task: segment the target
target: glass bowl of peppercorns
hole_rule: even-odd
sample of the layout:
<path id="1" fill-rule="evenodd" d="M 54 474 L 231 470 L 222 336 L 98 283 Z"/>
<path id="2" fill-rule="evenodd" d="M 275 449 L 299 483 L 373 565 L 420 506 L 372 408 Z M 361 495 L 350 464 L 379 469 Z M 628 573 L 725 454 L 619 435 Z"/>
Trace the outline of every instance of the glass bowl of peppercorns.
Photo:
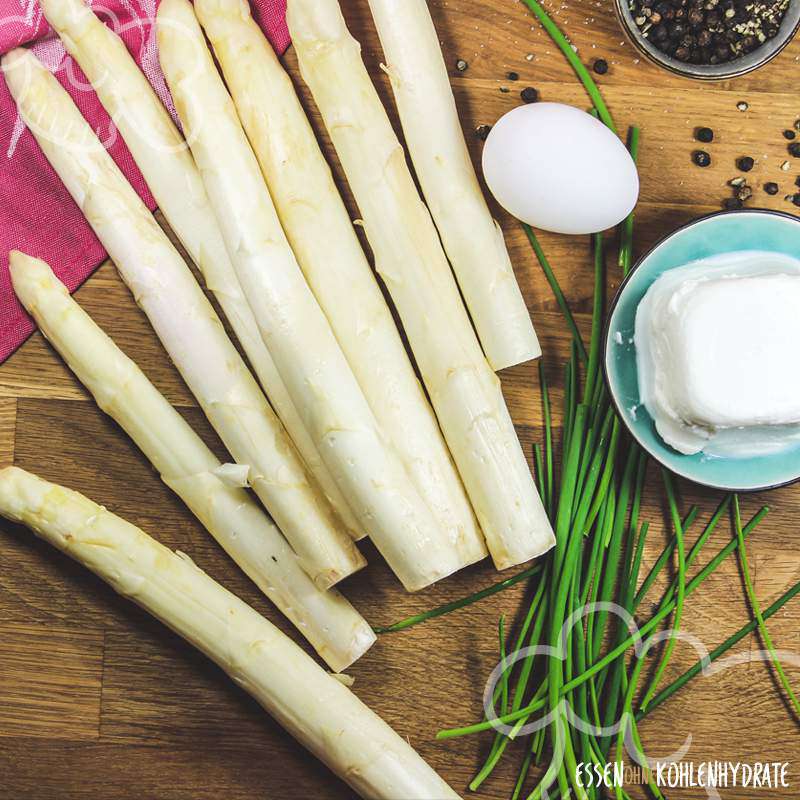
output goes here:
<path id="1" fill-rule="evenodd" d="M 800 23 L 800 0 L 615 0 L 617 14 L 629 37 L 637 48 L 652 61 L 680 75 L 703 80 L 717 80 L 735 77 L 756 69 L 776 56 L 793 37 Z"/>

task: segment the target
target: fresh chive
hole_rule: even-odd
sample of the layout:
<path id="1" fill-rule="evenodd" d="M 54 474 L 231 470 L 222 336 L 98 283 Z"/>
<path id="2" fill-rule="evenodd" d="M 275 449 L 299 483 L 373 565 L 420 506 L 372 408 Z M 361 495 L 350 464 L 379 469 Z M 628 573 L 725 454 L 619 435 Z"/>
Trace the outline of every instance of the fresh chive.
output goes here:
<path id="1" fill-rule="evenodd" d="M 682 618 L 686 588 L 686 561 L 684 545 L 684 536 L 671 475 L 667 470 L 663 468 L 662 473 L 669 509 L 675 535 L 678 558 L 678 576 L 673 621 L 672 626 L 675 631 L 679 631 Z M 667 641 L 659 664 L 648 689 L 642 702 L 642 708 L 646 709 L 649 702 L 655 694 L 661 679 L 669 662 L 677 640 L 675 636 L 670 636 Z"/>
<path id="2" fill-rule="evenodd" d="M 760 608 L 751 578 L 742 528 L 740 509 L 738 496 L 734 494 L 733 503 L 734 527 L 739 545 L 738 554 L 747 594 L 753 614 L 758 624 L 759 633 L 769 652 L 773 666 L 778 675 L 779 680 L 791 702 L 796 714 L 800 717 L 800 705 L 777 654 Z"/>
<path id="3" fill-rule="evenodd" d="M 565 36 L 536 0 L 523 0 L 537 18 L 547 33 L 562 52 L 580 80 L 590 97 L 594 107 L 597 111 L 602 122 L 614 132 L 616 132 L 615 125 L 597 85 Z"/>
<path id="4" fill-rule="evenodd" d="M 661 572 L 672 555 L 676 544 L 674 537 L 671 537 L 669 542 L 664 548 L 643 582 L 636 595 L 633 601 L 632 612 L 636 610 Z M 698 514 L 699 510 L 697 506 L 692 506 L 682 522 L 684 532 L 688 531 L 694 522 Z"/>
<path id="5" fill-rule="evenodd" d="M 542 361 L 540 358 L 539 365 L 539 373 L 542 401 L 542 408 L 545 431 L 545 458 L 546 480 L 546 508 L 550 517 L 552 518 L 554 507 L 554 466 L 552 424 L 550 406 L 549 389 Z"/>
<path id="6" fill-rule="evenodd" d="M 447 603 L 430 610 L 409 617 L 387 626 L 372 628 L 378 634 L 395 633 L 463 608 L 511 587 L 539 573 L 542 569 L 542 564 L 537 564 L 511 577 L 503 580 L 463 598 Z"/>
<path id="7" fill-rule="evenodd" d="M 602 320 L 602 316 L 604 305 L 604 285 L 605 273 L 603 259 L 604 255 L 602 234 L 595 234 L 593 238 L 594 262 L 594 280 L 592 322 L 589 353 L 584 390 L 584 402 L 588 407 L 592 400 L 595 382 L 600 380 L 598 364 L 600 352 Z"/>
<path id="8" fill-rule="evenodd" d="M 550 264 L 531 226 L 525 223 L 521 223 L 554 295 L 558 305 L 571 332 L 573 340 L 578 348 L 579 357 L 583 363 L 587 363 L 588 357 L 586 349 L 574 318 Z"/>
<path id="9" fill-rule="evenodd" d="M 646 711 L 640 710 L 637 714 L 637 719 L 642 719 L 667 700 L 697 675 L 722 656 L 744 638 L 756 630 L 759 625 L 759 621 L 754 619 L 742 627 L 711 652 L 704 658 L 700 660 L 657 694 L 650 703 Z M 791 600 L 800 593 L 800 581 L 788 590 L 762 613 L 763 620 L 768 620 Z"/>
<path id="10" fill-rule="evenodd" d="M 632 264 L 634 216 L 633 209 L 628 216 L 623 222 L 620 229 L 620 243 L 618 265 L 622 269 L 623 277 L 627 276 L 631 268 Z M 637 160 L 639 144 L 640 132 L 638 127 L 633 126 L 629 129 L 628 136 L 628 149 L 635 164 Z"/>

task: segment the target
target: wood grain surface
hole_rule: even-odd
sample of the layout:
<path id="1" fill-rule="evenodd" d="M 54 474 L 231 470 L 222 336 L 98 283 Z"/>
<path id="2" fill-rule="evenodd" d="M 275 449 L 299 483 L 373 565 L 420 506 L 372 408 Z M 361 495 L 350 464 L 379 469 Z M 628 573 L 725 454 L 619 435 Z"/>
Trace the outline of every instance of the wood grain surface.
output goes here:
<path id="1" fill-rule="evenodd" d="M 96 578 L 22 529 L 0 521 L 0 799 L 5 800 L 134 800 L 349 798 L 352 793 L 294 742 L 215 666 Z M 792 192 L 800 161 L 792 161 L 781 133 L 799 117 L 800 41 L 789 46 L 774 62 L 750 76 L 713 85 L 694 83 L 666 74 L 638 58 L 613 16 L 610 0 L 548 2 L 586 64 L 603 56 L 611 68 L 599 81 L 619 125 L 641 125 L 641 202 L 637 213 L 636 250 L 641 252 L 673 227 L 720 206 L 739 155 L 754 157 L 752 205 L 793 210 L 783 196 Z M 132 443 L 99 410 L 38 333 L 0 368 L 0 464 L 13 463 L 85 493 L 166 543 L 187 552 L 199 565 L 296 639 L 291 630 L 157 477 Z M 351 670 L 355 692 L 409 740 L 461 793 L 486 752 L 486 737 L 439 743 L 433 737 L 439 728 L 480 718 L 483 683 L 498 660 L 495 627 L 500 613 L 515 619 L 526 591 L 520 586 L 457 613 L 400 634 L 385 636 Z M 751 636 L 735 648 L 743 663 L 690 685 L 646 720 L 641 731 L 650 756 L 665 755 L 689 740 L 688 760 L 789 761 L 792 789 L 777 791 L 727 790 L 723 798 L 800 797 L 800 735 L 767 665 L 756 659 L 760 641 Z M 542 98 L 588 107 L 588 100 L 564 60 L 517 0 L 430 0 L 468 140 L 477 160 L 481 144 L 472 132 L 518 104 L 520 89 L 534 85 Z M 222 457 L 223 450 L 110 263 L 103 265 L 76 297 Z M 800 578 L 800 486 L 744 498 L 745 514 L 767 502 L 773 510 L 748 544 L 758 597 L 765 606 Z M 475 566 L 417 595 L 406 594 L 367 542 L 368 569 L 348 581 L 343 590 L 372 623 L 383 624 L 468 593 L 497 580 L 489 562 Z M 569 340 L 555 304 L 518 226 L 499 210 L 520 282 L 542 340 L 545 363 L 558 403 L 561 370 Z M 710 648 L 742 625 L 749 614 L 737 565 L 730 559 L 687 602 L 684 626 Z M 543 234 L 542 241 L 581 323 L 585 325 L 592 295 L 587 240 Z M 503 386 L 526 451 L 543 435 L 535 364 L 526 364 L 503 372 Z M 346 15 L 396 124 L 376 37 L 364 0 L 343 0 Z M 651 561 L 667 537 L 659 475 L 651 466 L 644 513 L 652 524 L 646 561 Z M 777 648 L 800 653 L 800 604 L 786 606 L 769 623 Z M 517 745 L 477 796 L 494 799 L 509 797 L 521 750 Z M 701 124 L 715 128 L 711 167 L 701 170 L 691 164 L 692 130 Z M 284 59 L 299 87 L 341 183 L 340 169 L 300 81 L 291 49 Z M 696 501 L 707 516 L 720 496 L 681 484 L 683 506 Z M 691 647 L 681 644 L 667 675 L 673 677 L 697 659 Z M 669 793 L 669 797 L 705 797 L 698 788 Z M 782 188 L 770 198 L 759 187 L 772 179 Z M 800 670 L 788 665 L 789 676 L 800 686 Z M 466 72 L 455 71 L 457 58 L 469 62 Z M 722 525 L 716 542 L 732 534 Z"/>

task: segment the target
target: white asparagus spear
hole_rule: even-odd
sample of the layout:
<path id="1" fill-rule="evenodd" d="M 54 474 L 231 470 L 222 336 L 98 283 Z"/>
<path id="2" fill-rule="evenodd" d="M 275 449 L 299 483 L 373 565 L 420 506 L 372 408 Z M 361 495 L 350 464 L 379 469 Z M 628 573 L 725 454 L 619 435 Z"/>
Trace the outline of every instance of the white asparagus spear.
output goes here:
<path id="1" fill-rule="evenodd" d="M 354 538 L 361 538 L 357 521 L 320 456 L 291 401 L 260 334 L 251 310 L 244 297 L 205 191 L 201 177 L 185 142 L 160 100 L 116 33 L 104 24 L 82 0 L 42 0 L 41 6 L 48 21 L 94 87 L 98 97 L 116 125 L 167 221 L 202 274 L 208 289 L 213 292 L 275 410 L 309 470 Z"/>
<path id="2" fill-rule="evenodd" d="M 420 198 L 399 143 L 360 56 L 360 47 L 347 30 L 337 0 L 289 0 L 287 19 L 303 77 L 310 88 L 334 144 L 363 217 L 366 234 L 375 255 L 376 266 L 395 302 L 438 418 L 497 567 L 501 569 L 527 561 L 553 547 L 554 538 L 506 406 L 498 380 L 481 351 L 429 213 Z"/>
<path id="3" fill-rule="evenodd" d="M 330 470 L 384 558 L 409 591 L 418 590 L 464 566 L 457 552 L 416 491 L 394 450 L 388 445 L 329 324 L 303 276 L 281 226 L 259 168 L 188 0 L 162 0 L 157 16 L 160 62 L 240 281 L 256 317 L 263 338 L 294 401 Z"/>
<path id="4" fill-rule="evenodd" d="M 31 52 L 19 48 L 2 57 L 5 78 L 25 122 L 100 239 L 217 433 L 238 463 L 249 466 L 249 482 L 299 556 L 302 566 L 318 584 L 325 589 L 366 564 L 322 494 L 310 483 L 299 456 L 186 264 L 110 157 L 65 90 Z"/>
<path id="5" fill-rule="evenodd" d="M 16 467 L 0 470 L 0 515 L 30 527 L 35 533 L 101 577 L 119 593 L 138 604 L 218 664 L 237 684 L 254 697 L 285 729 L 363 797 L 372 800 L 457 800 L 458 796 L 410 746 L 336 678 L 329 674 L 272 624 L 197 567 L 187 556 L 171 551 L 139 529 L 76 492 L 45 481 Z"/>
<path id="6" fill-rule="evenodd" d="M 426 0 L 368 0 L 380 39 L 409 154 L 487 358 L 493 369 L 498 370 L 541 356 L 541 350 L 529 313 L 515 276 L 502 231 L 492 217 L 480 187 L 465 141 L 441 48 Z"/>
<path id="7" fill-rule="evenodd" d="M 271 520 L 245 490 L 228 486 L 219 476 L 222 465 L 206 445 L 135 364 L 112 341 L 71 296 L 46 263 L 15 251 L 10 254 L 10 271 L 16 295 L 73 372 L 94 397 L 99 407 L 125 430 L 157 470 L 165 484 L 178 494 L 197 518 L 240 567 L 304 635 L 333 670 L 341 671 L 362 655 L 377 639 L 370 626 L 334 588 L 326 591 L 319 589 L 300 567 L 296 556 Z"/>
<path id="8" fill-rule="evenodd" d="M 247 0 L 195 0 L 194 9 L 211 43 L 239 115 L 262 170 L 282 224 L 304 274 L 328 320 L 383 431 L 400 456 L 418 492 L 460 552 L 464 563 L 472 563 L 487 556 L 485 543 L 430 406 L 414 372 L 390 312 L 360 244 L 326 162 L 290 80 L 260 28 L 252 18 Z"/>

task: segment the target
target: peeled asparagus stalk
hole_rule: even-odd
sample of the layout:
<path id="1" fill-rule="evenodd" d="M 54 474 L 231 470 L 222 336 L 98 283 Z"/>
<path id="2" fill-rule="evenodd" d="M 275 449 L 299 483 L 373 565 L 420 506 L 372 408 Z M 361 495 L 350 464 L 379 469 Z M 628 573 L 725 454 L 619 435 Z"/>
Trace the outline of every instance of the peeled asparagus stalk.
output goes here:
<path id="1" fill-rule="evenodd" d="M 407 146 L 419 181 L 490 365 L 497 370 L 539 357 L 541 350 L 529 313 L 514 274 L 502 231 L 492 217 L 480 188 L 466 145 L 439 41 L 426 0 L 368 0 L 387 62 L 387 67 Z"/>
<path id="2" fill-rule="evenodd" d="M 232 327 L 269 399 L 310 472 L 354 538 L 361 536 L 356 519 L 321 458 L 290 398 L 261 336 L 249 305 L 244 297 L 205 191 L 201 177 L 185 142 L 160 100 L 118 36 L 98 18 L 82 0 L 42 0 L 41 6 L 48 21 L 92 84 L 100 100 L 121 134 L 167 221 L 202 274 L 207 286 L 214 294 Z"/>
<path id="3" fill-rule="evenodd" d="M 337 0 L 289 0 L 287 19 L 303 77 L 310 88 L 334 144 L 363 217 L 366 234 L 375 255 L 376 266 L 394 300 L 443 431 L 473 505 L 496 566 L 501 569 L 527 561 L 552 547 L 555 540 L 506 406 L 498 380 L 485 359 L 472 328 L 429 213 L 420 199 L 400 146 L 360 56 L 360 47 L 347 30 Z"/>
<path id="4" fill-rule="evenodd" d="M 228 554 L 304 635 L 333 670 L 341 671 L 362 655 L 376 641 L 371 627 L 336 590 L 321 591 L 298 565 L 297 557 L 273 523 L 245 490 L 231 487 L 221 477 L 222 465 L 182 416 L 170 405 L 135 364 L 113 342 L 71 296 L 46 263 L 17 252 L 10 253 L 10 271 L 16 295 L 73 372 L 94 397 L 99 407 L 116 421 L 136 443 L 157 470 L 165 484 L 175 491 Z"/>
<path id="5" fill-rule="evenodd" d="M 457 552 L 413 486 L 394 450 L 386 443 L 362 391 L 324 315 L 303 276 L 281 226 L 259 168 L 188 0 L 162 0 L 157 16 L 161 64 L 240 281 L 253 310 L 263 338 L 306 425 L 348 501 L 387 562 L 409 591 L 418 590 L 464 566 Z"/>
<path id="6" fill-rule="evenodd" d="M 258 160 L 287 237 L 313 293 L 322 308 L 384 434 L 400 456 L 415 487 L 460 552 L 463 563 L 472 563 L 487 556 L 485 543 L 430 406 L 415 375 L 393 319 L 366 258 L 323 155 L 290 80 L 252 16 L 246 0 L 195 0 L 194 8 L 217 57 L 240 118 Z"/>
<path id="7" fill-rule="evenodd" d="M 285 729 L 367 800 L 450 800 L 459 796 L 425 763 L 412 747 L 337 679 L 325 671 L 278 629 L 197 567 L 187 556 L 169 550 L 138 528 L 77 493 L 45 481 L 16 467 L 0 470 L 0 515 L 29 526 L 35 533 L 98 575 L 119 593 L 137 603 L 219 665 L 235 682 L 253 696 Z"/>
<path id="8" fill-rule="evenodd" d="M 216 431 L 236 460 L 249 468 L 249 482 L 297 553 L 303 567 L 320 587 L 327 588 L 366 564 L 319 490 L 310 484 L 301 461 L 284 430 L 232 343 L 211 305 L 182 258 L 112 160 L 61 85 L 28 50 L 16 49 L 2 58 L 5 77 L 21 115 L 98 236 Z"/>

